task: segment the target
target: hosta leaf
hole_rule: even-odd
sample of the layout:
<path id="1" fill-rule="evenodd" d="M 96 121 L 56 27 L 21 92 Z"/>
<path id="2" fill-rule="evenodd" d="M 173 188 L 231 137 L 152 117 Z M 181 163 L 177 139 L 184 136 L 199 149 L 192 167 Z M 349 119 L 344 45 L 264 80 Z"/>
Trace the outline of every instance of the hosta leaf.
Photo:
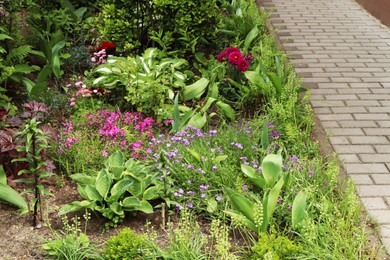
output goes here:
<path id="1" fill-rule="evenodd" d="M 130 179 L 124 179 L 120 181 L 119 181 L 113 185 L 112 189 L 111 190 L 111 196 L 109 197 L 107 201 L 110 203 L 111 202 L 117 201 L 132 184 L 134 181 Z"/>
<path id="2" fill-rule="evenodd" d="M 210 214 L 211 213 L 215 212 L 218 206 L 218 205 L 217 201 L 213 199 L 209 199 L 207 205 L 207 210 Z"/>
<path id="3" fill-rule="evenodd" d="M 94 201 L 101 201 L 103 197 L 101 196 L 95 187 L 88 185 L 86 186 L 85 187 L 85 193 L 86 193 L 89 200 Z"/>
<path id="4" fill-rule="evenodd" d="M 85 186 L 78 184 L 77 186 L 77 190 L 78 192 L 81 196 L 82 197 L 87 200 L 89 199 L 87 193 L 85 191 Z"/>
<path id="5" fill-rule="evenodd" d="M 141 204 L 135 208 L 137 209 L 135 210 L 138 210 L 148 214 L 150 214 L 154 212 L 152 205 L 149 202 L 145 201 L 141 201 Z"/>
<path id="6" fill-rule="evenodd" d="M 106 166 L 109 168 L 115 166 L 123 166 L 125 161 L 124 154 L 120 151 L 118 151 L 114 153 L 107 159 L 106 164 Z"/>
<path id="7" fill-rule="evenodd" d="M 232 107 L 228 104 L 221 101 L 218 101 L 216 104 L 221 110 L 223 114 L 227 117 L 232 120 L 234 120 L 235 116 L 235 113 Z"/>
<path id="8" fill-rule="evenodd" d="M 0 184 L 2 184 L 6 185 L 7 183 L 7 179 L 6 174 L 2 165 L 0 165 Z"/>
<path id="9" fill-rule="evenodd" d="M 162 190 L 162 188 L 158 186 L 153 186 L 146 189 L 143 194 L 143 199 L 147 201 L 152 200 L 159 198 Z"/>
<path id="10" fill-rule="evenodd" d="M 124 212 L 121 205 L 117 202 L 113 202 L 115 203 L 110 204 L 110 208 L 116 215 L 123 216 L 124 214 Z"/>
<path id="11" fill-rule="evenodd" d="M 86 185 L 94 185 L 96 181 L 96 177 L 94 176 L 89 176 L 85 174 L 79 173 L 74 174 L 70 175 L 70 178 L 75 181 L 81 184 Z"/>
<path id="12" fill-rule="evenodd" d="M 104 169 L 102 169 L 97 176 L 95 185 L 96 189 L 103 198 L 106 199 L 108 193 L 110 188 L 111 188 L 112 180 L 108 172 Z"/>
<path id="13" fill-rule="evenodd" d="M 140 206 L 141 204 L 141 202 L 138 198 L 134 197 L 129 197 L 125 198 L 122 202 L 121 205 L 126 208 L 133 208 L 137 206 Z"/>
<path id="14" fill-rule="evenodd" d="M 60 215 L 69 214 L 67 213 L 78 211 L 82 209 L 88 208 L 92 208 L 93 209 L 96 204 L 87 200 L 82 200 L 84 201 L 75 201 L 69 204 L 64 205 L 60 210 L 58 214 Z"/>
<path id="15" fill-rule="evenodd" d="M 145 189 L 146 188 L 144 183 L 140 180 L 134 178 L 134 182 L 129 186 L 127 190 L 134 196 L 138 197 L 142 196 L 143 193 Z"/>

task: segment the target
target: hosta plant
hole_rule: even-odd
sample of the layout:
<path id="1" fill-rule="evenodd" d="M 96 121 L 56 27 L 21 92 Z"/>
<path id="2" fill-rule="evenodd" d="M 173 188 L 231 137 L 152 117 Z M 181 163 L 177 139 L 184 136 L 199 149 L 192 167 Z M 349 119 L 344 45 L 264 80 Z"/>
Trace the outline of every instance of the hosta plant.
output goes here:
<path id="1" fill-rule="evenodd" d="M 125 212 L 132 212 L 141 211 L 147 213 L 153 213 L 153 207 L 150 201 L 160 198 L 163 188 L 162 184 L 157 173 L 151 171 L 150 168 L 140 162 L 133 159 L 125 160 L 125 155 L 119 151 L 110 156 L 105 163 L 105 167 L 99 171 L 90 171 L 90 173 L 80 173 L 71 175 L 70 178 L 78 183 L 78 192 L 85 199 L 81 201 L 75 201 L 62 207 L 59 213 L 61 215 L 76 211 L 83 209 L 90 209 L 100 213 L 109 220 L 106 224 L 106 227 L 115 226 L 125 217 Z"/>

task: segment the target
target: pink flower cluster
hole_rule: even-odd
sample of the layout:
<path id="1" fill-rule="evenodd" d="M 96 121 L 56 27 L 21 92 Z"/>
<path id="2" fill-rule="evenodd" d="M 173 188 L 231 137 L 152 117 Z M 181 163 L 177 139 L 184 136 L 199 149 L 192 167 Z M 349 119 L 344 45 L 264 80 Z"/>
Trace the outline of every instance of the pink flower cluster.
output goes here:
<path id="1" fill-rule="evenodd" d="M 217 56 L 217 60 L 221 62 L 226 61 L 235 66 L 240 71 L 245 71 L 248 69 L 249 65 L 249 61 L 253 60 L 253 57 L 250 55 L 246 55 L 242 54 L 239 48 L 233 47 L 228 47 L 221 53 Z"/>
<path id="2" fill-rule="evenodd" d="M 75 88 L 79 88 L 78 89 L 75 94 L 70 100 L 70 106 L 75 106 L 76 102 L 76 99 L 79 97 L 92 97 L 93 94 L 98 95 L 103 95 L 105 91 L 99 88 L 94 89 L 92 88 L 87 88 L 87 86 L 83 81 L 79 81 L 74 84 Z M 65 86 L 70 89 L 71 88 L 73 87 L 73 84 L 70 83 Z"/>

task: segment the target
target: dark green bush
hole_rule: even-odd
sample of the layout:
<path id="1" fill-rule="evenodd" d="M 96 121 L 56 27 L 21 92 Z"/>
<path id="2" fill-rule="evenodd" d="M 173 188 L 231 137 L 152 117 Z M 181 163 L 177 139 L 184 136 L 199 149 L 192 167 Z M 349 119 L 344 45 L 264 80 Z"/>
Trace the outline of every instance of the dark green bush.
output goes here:
<path id="1" fill-rule="evenodd" d="M 120 48 L 126 51 L 135 51 L 139 54 L 148 47 L 159 45 L 163 42 L 166 50 L 174 50 L 180 53 L 190 50 L 194 51 L 197 45 L 206 45 L 215 39 L 216 27 L 220 20 L 220 12 L 215 0 L 208 1 L 194 0 L 185 0 L 175 1 L 171 0 L 141 1 L 103 0 L 100 3 L 100 12 L 94 21 L 97 28 L 104 40 L 114 42 Z"/>

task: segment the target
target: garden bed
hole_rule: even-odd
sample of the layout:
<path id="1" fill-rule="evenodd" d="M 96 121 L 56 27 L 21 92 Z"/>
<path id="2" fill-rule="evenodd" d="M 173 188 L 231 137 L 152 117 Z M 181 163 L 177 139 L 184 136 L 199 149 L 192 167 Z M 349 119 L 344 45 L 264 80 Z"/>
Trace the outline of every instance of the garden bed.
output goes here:
<path id="1" fill-rule="evenodd" d="M 372 234 L 371 223 L 364 214 L 351 181 L 341 178 L 337 160 L 329 154 L 323 154 L 317 138 L 313 140 L 313 113 L 300 82 L 265 27 L 267 15 L 251 1 L 203 1 L 191 6 L 192 1 L 179 1 L 177 6 L 160 2 L 151 8 L 142 1 L 132 2 L 112 1 L 112 5 L 101 3 L 97 10 L 95 1 L 61 1 L 63 5 L 48 2 L 41 17 L 35 12 L 45 7 L 35 3 L 7 3 L 6 9 L 0 4 L 1 18 L 8 27 L 0 27 L 0 41 L 7 43 L 0 50 L 3 59 L 0 63 L 9 74 L 1 74 L 1 139 L 0 198 L 15 206 L 0 202 L 0 230 L 7 230 L 0 240 L 0 253 L 6 259 L 62 259 L 60 255 L 73 257 L 77 254 L 86 254 L 93 259 L 165 259 L 283 259 L 287 258 L 374 259 L 381 255 L 380 244 L 369 238 Z M 128 10 L 149 10 L 136 19 L 143 19 L 142 29 Z M 29 214 L 20 216 L 16 207 Z M 19 15 L 16 25 L 11 14 Z M 33 30 L 36 34 L 26 34 L 26 28 Z M 22 17 L 17 8 L 26 8 Z M 178 15 L 172 21 L 168 13 Z M 23 40 L 17 48 L 15 39 Z M 37 55 L 40 62 L 33 63 Z M 59 27 L 65 31 L 55 31 Z"/>

